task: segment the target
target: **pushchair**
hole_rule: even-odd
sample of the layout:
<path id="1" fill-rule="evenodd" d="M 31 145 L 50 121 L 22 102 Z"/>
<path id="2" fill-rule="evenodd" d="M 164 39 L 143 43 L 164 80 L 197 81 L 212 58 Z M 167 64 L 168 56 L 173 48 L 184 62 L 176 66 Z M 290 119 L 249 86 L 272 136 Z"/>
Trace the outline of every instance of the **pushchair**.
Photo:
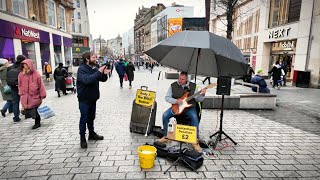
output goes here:
<path id="1" fill-rule="evenodd" d="M 70 92 L 76 93 L 76 88 L 75 79 L 72 74 L 73 74 L 72 72 L 68 72 L 68 77 L 65 78 L 65 83 L 67 92 L 68 91 L 72 91 Z"/>

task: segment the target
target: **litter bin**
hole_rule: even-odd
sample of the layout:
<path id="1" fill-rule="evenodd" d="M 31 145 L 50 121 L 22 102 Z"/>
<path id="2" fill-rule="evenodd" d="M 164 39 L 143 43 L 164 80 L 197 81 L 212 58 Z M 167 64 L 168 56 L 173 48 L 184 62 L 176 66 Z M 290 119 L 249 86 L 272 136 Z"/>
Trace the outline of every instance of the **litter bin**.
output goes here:
<path id="1" fill-rule="evenodd" d="M 310 76 L 311 72 L 309 71 L 297 71 L 295 70 L 294 72 L 293 83 L 297 84 L 296 85 L 296 87 L 309 88 L 310 80 Z"/>

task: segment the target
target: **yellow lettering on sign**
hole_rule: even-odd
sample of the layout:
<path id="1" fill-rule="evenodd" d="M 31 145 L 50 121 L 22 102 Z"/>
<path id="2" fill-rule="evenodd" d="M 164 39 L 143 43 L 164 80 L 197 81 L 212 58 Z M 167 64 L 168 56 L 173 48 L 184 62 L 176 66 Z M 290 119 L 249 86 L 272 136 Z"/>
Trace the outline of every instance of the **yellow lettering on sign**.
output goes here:
<path id="1" fill-rule="evenodd" d="M 189 126 L 176 124 L 175 129 L 175 139 L 176 141 L 180 141 L 193 144 L 197 142 L 197 128 L 193 126 Z"/>
<path id="2" fill-rule="evenodd" d="M 149 91 L 138 89 L 136 95 L 136 104 L 138 104 L 142 106 L 148 107 L 152 107 L 153 104 L 155 100 L 155 92 L 151 91 Z"/>

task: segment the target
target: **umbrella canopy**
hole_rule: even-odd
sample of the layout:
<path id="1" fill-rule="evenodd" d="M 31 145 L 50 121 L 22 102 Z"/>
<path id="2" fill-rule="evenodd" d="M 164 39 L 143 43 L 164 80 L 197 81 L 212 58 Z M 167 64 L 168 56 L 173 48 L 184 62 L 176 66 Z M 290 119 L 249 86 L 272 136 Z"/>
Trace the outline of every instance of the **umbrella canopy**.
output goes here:
<path id="1" fill-rule="evenodd" d="M 226 76 L 241 76 L 246 75 L 248 66 L 247 62 L 239 49 L 229 40 L 225 38 L 206 31 L 182 31 L 164 40 L 145 52 L 148 55 L 163 65 L 169 66 L 178 70 L 188 72 L 189 74 L 193 74 L 213 77 Z"/>

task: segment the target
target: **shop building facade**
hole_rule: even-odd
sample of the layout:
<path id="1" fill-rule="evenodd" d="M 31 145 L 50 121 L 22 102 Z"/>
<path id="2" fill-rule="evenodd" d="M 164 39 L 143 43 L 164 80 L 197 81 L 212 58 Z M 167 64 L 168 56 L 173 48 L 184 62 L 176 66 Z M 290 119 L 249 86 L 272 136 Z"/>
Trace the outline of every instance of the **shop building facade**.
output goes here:
<path id="1" fill-rule="evenodd" d="M 73 0 L 73 5 L 74 9 L 73 16 L 71 20 L 71 32 L 73 39 L 72 45 L 73 45 L 72 51 L 72 55 L 73 65 L 78 66 L 82 61 L 82 54 L 85 52 L 91 51 L 92 49 L 90 43 L 92 40 L 90 34 L 90 30 L 88 13 L 87 6 L 87 0 Z"/>
<path id="2" fill-rule="evenodd" d="M 269 0 L 262 2 L 259 0 L 244 1 L 235 12 L 235 17 L 242 17 L 235 20 L 232 40 L 242 51 L 244 55 L 254 70 L 264 69 L 264 75 L 268 76 L 268 71 L 270 71 L 276 61 L 282 62 L 286 61 L 288 70 L 287 79 L 295 84 L 303 74 L 309 74 L 310 78 L 304 77 L 306 83 L 313 87 L 319 87 L 320 79 L 319 31 L 319 20 L 320 2 L 315 0 Z M 210 31 L 220 35 L 226 35 L 223 31 L 226 27 L 222 26 L 220 21 L 217 16 L 218 9 L 217 5 L 214 5 L 215 1 L 212 1 L 211 10 Z"/>
<path id="3" fill-rule="evenodd" d="M 67 60 L 71 60 L 72 54 L 72 37 L 70 33 L 70 24 L 73 8 L 73 4 L 68 1 L 60 1 L 60 3 L 56 3 L 55 1 L 49 0 L 38 3 L 35 1 L 5 1 L 1 0 L 0 13 L 0 57 L 5 58 L 13 62 L 14 62 L 16 56 L 22 54 L 33 60 L 36 69 L 41 73 L 45 62 L 48 62 L 52 67 L 56 67 L 61 62 L 65 64 Z"/>

